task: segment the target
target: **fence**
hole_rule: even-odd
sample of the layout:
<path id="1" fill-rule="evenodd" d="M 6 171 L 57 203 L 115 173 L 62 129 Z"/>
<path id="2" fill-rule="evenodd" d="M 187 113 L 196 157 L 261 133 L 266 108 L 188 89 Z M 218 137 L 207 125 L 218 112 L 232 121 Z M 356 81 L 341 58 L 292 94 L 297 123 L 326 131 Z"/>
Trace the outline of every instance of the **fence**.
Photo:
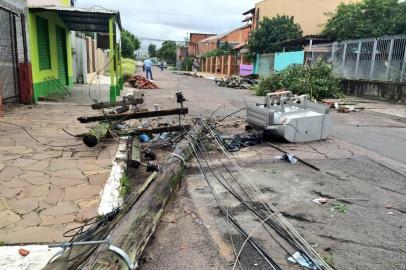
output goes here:
<path id="1" fill-rule="evenodd" d="M 248 60 L 244 54 L 238 56 L 232 55 L 228 55 L 212 57 L 204 57 L 200 59 L 201 63 L 201 71 L 207 73 L 213 74 L 217 76 L 223 76 L 240 75 L 240 65 L 249 65 L 250 63 L 249 58 Z"/>
<path id="2" fill-rule="evenodd" d="M 2 102 L 14 102 L 19 100 L 19 95 L 18 62 L 24 62 L 26 56 L 25 56 L 23 40 L 23 32 L 24 16 L 21 15 L 7 9 L 0 7 L 0 85 L 0 95 L 2 98 Z"/>
<path id="3" fill-rule="evenodd" d="M 347 79 L 378 81 L 406 82 L 406 36 L 402 36 L 388 36 L 375 39 L 368 39 L 352 40 L 312 46 L 311 50 L 308 54 L 312 63 L 320 59 L 332 63 L 334 71 L 337 75 Z"/>

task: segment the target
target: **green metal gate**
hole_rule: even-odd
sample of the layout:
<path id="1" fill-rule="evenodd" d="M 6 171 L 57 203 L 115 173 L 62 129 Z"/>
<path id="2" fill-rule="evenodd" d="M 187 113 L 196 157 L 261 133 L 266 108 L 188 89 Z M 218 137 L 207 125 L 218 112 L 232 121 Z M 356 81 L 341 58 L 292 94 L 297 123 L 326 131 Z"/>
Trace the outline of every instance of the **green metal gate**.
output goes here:
<path id="1" fill-rule="evenodd" d="M 64 86 L 68 84 L 67 60 L 66 36 L 66 30 L 60 27 L 56 27 L 56 37 L 58 68 L 58 78 L 60 82 Z"/>

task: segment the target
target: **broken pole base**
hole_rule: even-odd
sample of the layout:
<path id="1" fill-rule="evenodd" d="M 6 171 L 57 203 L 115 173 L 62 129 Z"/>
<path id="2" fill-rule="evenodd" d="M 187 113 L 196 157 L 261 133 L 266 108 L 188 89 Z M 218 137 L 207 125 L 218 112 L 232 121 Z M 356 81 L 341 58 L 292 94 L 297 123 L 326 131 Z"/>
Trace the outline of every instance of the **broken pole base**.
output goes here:
<path id="1" fill-rule="evenodd" d="M 112 125 L 108 122 L 100 122 L 100 123 L 91 129 L 88 133 L 84 134 L 83 139 L 84 144 L 89 147 L 93 147 L 97 145 L 100 141 L 102 138 L 106 137 L 108 132 Z"/>

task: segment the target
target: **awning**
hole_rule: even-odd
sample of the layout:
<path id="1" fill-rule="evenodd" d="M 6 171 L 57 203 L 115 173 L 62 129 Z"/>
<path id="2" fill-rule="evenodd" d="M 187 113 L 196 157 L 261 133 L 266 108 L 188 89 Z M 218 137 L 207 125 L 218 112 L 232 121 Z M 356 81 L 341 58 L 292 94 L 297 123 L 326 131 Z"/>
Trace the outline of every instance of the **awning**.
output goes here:
<path id="1" fill-rule="evenodd" d="M 255 12 L 255 7 L 243 13 L 242 15 L 254 14 Z"/>
<path id="2" fill-rule="evenodd" d="M 72 31 L 93 32 L 98 32 L 109 33 L 109 18 L 114 17 L 121 31 L 122 28 L 121 26 L 120 13 L 117 11 L 100 8 L 94 9 L 95 8 L 89 9 L 85 8 L 67 7 L 45 6 L 30 6 L 29 8 L 30 12 L 53 12 L 57 13 L 66 25 L 68 29 Z"/>

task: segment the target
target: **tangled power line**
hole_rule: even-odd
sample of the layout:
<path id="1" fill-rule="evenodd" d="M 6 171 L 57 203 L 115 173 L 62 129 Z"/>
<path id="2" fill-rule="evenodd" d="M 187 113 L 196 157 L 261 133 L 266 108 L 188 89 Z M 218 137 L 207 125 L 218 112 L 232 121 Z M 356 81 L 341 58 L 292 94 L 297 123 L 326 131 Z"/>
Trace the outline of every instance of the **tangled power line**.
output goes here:
<path id="1" fill-rule="evenodd" d="M 241 254 L 247 243 L 251 245 L 266 262 L 271 269 L 282 269 L 282 263 L 276 261 L 261 245 L 254 235 L 262 227 L 266 232 L 284 252 L 300 265 L 298 261 L 291 254 L 298 252 L 309 267 L 302 269 L 323 270 L 333 270 L 313 248 L 287 220 L 265 196 L 261 190 L 235 160 L 225 148 L 220 139 L 220 132 L 210 120 L 202 123 L 204 130 L 203 135 L 194 134 L 190 134 L 186 137 L 189 142 L 190 149 L 197 161 L 198 166 L 203 177 L 208 185 L 211 192 L 217 204 L 226 218 L 228 225 L 230 222 L 245 240 L 238 251 L 238 253 L 230 232 L 230 238 L 236 259 L 233 268 L 236 269 L 237 265 L 242 269 L 240 260 Z M 249 232 L 244 228 L 246 224 L 242 224 L 230 212 L 228 206 L 221 198 L 215 186 L 215 180 L 227 193 L 227 197 L 230 195 L 244 206 L 253 216 L 257 223 L 254 229 Z M 226 162 L 219 159 L 214 160 L 207 148 L 207 143 L 214 144 L 220 151 L 225 158 Z M 238 180 L 239 175 L 244 181 Z M 260 206 L 254 202 L 259 202 Z"/>

